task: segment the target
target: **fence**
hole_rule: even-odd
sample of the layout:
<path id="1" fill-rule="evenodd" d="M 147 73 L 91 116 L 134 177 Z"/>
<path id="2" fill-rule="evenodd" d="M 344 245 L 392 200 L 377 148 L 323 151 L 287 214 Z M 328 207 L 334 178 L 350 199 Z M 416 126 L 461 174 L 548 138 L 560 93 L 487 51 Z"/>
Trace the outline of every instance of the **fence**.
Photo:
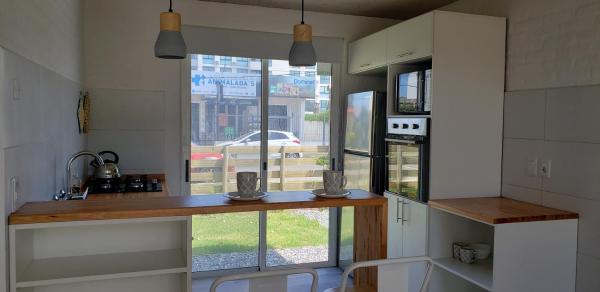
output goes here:
<path id="1" fill-rule="evenodd" d="M 191 177 L 191 194 L 206 194 L 221 193 L 236 190 L 236 171 L 259 171 L 260 165 L 260 146 L 229 146 L 225 147 L 209 146 L 192 146 Z M 269 191 L 284 191 L 314 189 L 322 188 L 322 171 L 326 169 L 329 158 L 329 146 L 302 146 L 269 146 L 267 181 Z"/>

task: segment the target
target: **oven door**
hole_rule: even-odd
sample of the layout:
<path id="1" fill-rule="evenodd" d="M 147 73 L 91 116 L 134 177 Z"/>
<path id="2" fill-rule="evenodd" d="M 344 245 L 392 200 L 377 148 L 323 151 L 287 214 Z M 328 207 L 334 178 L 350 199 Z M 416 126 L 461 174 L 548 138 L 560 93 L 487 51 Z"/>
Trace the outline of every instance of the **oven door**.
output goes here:
<path id="1" fill-rule="evenodd" d="M 426 202 L 426 175 L 427 171 L 426 150 L 426 144 L 419 141 L 390 139 L 386 139 L 386 191 L 400 195 L 416 201 Z"/>

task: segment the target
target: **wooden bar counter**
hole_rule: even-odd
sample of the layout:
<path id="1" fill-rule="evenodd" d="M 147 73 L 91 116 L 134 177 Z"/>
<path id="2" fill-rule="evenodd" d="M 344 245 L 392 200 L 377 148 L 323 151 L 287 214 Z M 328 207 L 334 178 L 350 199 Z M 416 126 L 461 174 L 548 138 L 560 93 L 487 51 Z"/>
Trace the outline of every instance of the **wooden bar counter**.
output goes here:
<path id="1" fill-rule="evenodd" d="M 341 207 L 355 207 L 354 242 L 354 261 L 361 261 L 387 258 L 387 198 L 360 190 L 351 190 L 351 194 L 347 198 L 332 199 L 320 198 L 307 191 L 287 192 L 269 192 L 268 196 L 258 201 L 232 201 L 221 195 L 172 196 L 162 197 L 129 198 L 71 201 L 31 202 L 25 204 L 9 216 L 9 225 L 18 228 L 29 228 L 34 226 L 61 225 L 73 223 L 82 224 L 89 222 L 115 221 L 132 219 L 133 220 L 174 217 L 182 217 L 194 215 L 291 209 Z M 377 272 L 373 269 L 359 270 L 355 275 L 355 285 L 363 287 L 375 287 L 377 282 Z"/>

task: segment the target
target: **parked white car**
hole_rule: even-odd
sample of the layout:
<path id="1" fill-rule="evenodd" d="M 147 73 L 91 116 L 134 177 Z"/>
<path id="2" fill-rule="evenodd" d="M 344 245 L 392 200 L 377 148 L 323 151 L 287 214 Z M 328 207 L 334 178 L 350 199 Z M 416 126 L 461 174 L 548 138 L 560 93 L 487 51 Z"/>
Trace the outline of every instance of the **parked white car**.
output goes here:
<path id="1" fill-rule="evenodd" d="M 301 145 L 301 142 L 292 132 L 269 130 L 268 133 L 268 146 L 297 146 Z M 231 146 L 235 147 L 240 146 L 260 146 L 261 132 L 259 131 L 253 131 L 238 138 L 234 140 L 220 143 L 214 146 Z M 302 157 L 302 153 L 287 153 L 285 158 L 298 158 Z M 276 158 L 280 156 L 278 153 L 270 153 L 270 158 Z"/>

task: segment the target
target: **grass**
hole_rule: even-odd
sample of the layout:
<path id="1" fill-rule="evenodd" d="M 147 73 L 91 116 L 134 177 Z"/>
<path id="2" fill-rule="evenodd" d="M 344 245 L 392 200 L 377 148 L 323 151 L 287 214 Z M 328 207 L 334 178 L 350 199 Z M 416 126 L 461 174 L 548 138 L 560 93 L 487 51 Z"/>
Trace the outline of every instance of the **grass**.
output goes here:
<path id="1" fill-rule="evenodd" d="M 248 213 L 237 213 L 193 216 L 192 234 L 194 238 L 192 245 L 194 255 L 256 251 L 258 247 L 259 234 L 258 225 L 259 216 L 257 211 Z M 315 221 L 287 210 L 281 211 L 268 211 L 267 216 L 267 243 L 269 249 L 274 249 L 328 245 L 328 230 Z"/>
<path id="2" fill-rule="evenodd" d="M 342 213 L 340 233 L 340 246 L 345 246 L 354 244 L 353 243 L 354 227 L 354 207 L 342 207 Z"/>

